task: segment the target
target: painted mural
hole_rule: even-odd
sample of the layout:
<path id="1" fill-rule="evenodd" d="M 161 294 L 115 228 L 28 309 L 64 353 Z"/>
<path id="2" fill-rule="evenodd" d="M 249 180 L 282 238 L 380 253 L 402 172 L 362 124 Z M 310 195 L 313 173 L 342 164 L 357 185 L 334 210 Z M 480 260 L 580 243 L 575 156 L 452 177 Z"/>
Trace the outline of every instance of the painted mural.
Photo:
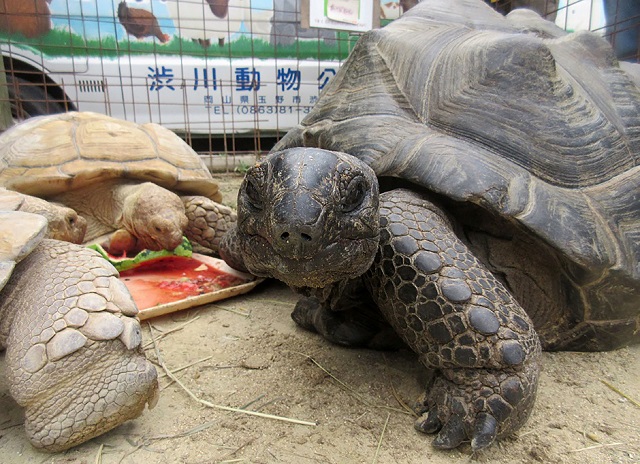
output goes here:
<path id="1" fill-rule="evenodd" d="M 49 56 L 64 56 L 69 54 L 69 47 L 73 47 L 75 53 L 106 56 L 124 54 L 158 53 L 216 57 L 286 57 L 325 59 L 344 59 L 355 39 L 346 33 L 331 30 L 305 29 L 300 26 L 300 0 L 102 0 L 0 0 L 0 32 L 5 39 L 31 46 Z M 382 17 L 388 21 L 397 18 L 402 10 L 400 3 L 381 0 Z"/>

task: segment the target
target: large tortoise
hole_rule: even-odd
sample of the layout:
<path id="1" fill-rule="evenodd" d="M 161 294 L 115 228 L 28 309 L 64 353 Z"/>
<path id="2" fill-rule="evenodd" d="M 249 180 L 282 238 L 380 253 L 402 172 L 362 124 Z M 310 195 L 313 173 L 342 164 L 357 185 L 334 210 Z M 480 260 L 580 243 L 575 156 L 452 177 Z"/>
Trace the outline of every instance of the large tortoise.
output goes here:
<path id="1" fill-rule="evenodd" d="M 51 451 L 61 451 L 95 437 L 140 414 L 147 402 L 151 408 L 157 400 L 158 393 L 156 369 L 146 359 L 141 344 L 141 331 L 136 306 L 114 267 L 96 252 L 80 245 L 44 238 L 47 232 L 47 220 L 41 215 L 21 211 L 24 202 L 32 200 L 26 196 L 0 188 L 0 350 L 6 349 L 5 359 L 8 384 L 12 396 L 25 410 L 25 430 L 34 446 Z M 62 220 L 71 213 L 60 207 L 59 212 Z"/>
<path id="2" fill-rule="evenodd" d="M 104 246 L 114 253 L 144 249 L 173 249 L 181 243 L 183 234 L 195 242 L 215 252 L 222 236 L 235 220 L 235 213 L 229 208 L 220 204 L 221 194 L 209 171 L 199 156 L 178 136 L 157 124 L 149 123 L 141 125 L 90 112 L 71 112 L 33 118 L 15 126 L 0 136 L 0 186 L 67 206 L 75 211 L 87 222 L 86 233 L 82 241 L 86 242 L 109 236 Z M 40 204 L 35 212 L 51 217 Z M 54 239 L 68 240 L 68 236 L 52 235 Z"/>
<path id="3" fill-rule="evenodd" d="M 380 345 L 388 331 L 385 320 L 435 373 L 415 427 L 427 433 L 438 433 L 433 445 L 450 449 L 469 439 L 475 451 L 520 428 L 533 406 L 538 378 L 540 349 L 605 350 L 640 341 L 640 93 L 636 76 L 621 70 L 607 42 L 589 31 L 567 35 L 531 12 L 503 18 L 479 0 L 425 0 L 387 27 L 365 34 L 308 116 L 273 148 L 273 153 L 248 171 L 238 196 L 238 224 L 223 240 L 222 255 L 231 265 L 282 280 L 304 295 L 292 314 L 297 323 L 343 345 Z"/>

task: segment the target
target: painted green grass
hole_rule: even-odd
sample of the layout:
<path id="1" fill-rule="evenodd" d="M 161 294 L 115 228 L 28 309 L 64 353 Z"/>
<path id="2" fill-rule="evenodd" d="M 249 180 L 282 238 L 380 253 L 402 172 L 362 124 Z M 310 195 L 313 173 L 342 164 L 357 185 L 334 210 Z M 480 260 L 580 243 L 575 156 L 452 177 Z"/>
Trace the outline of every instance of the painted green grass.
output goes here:
<path id="1" fill-rule="evenodd" d="M 53 30 L 41 37 L 35 38 L 29 38 L 25 37 L 20 34 L 12 34 L 0 33 L 0 43 L 5 43 L 24 48 L 29 49 L 37 54 L 41 54 L 52 57 L 77 55 L 87 49 L 87 45 L 83 37 L 76 34 L 72 34 L 67 31 L 59 30 Z"/>
<path id="2" fill-rule="evenodd" d="M 321 40 L 302 40 L 286 46 L 282 45 L 275 47 L 263 40 L 243 37 L 223 46 L 214 43 L 206 49 L 197 43 L 174 36 L 166 45 L 149 41 L 125 40 L 117 41 L 113 35 L 100 40 L 86 39 L 79 35 L 62 29 L 54 29 L 44 36 L 34 39 L 16 35 L 0 34 L 0 42 L 30 49 L 34 52 L 48 57 L 87 56 L 113 58 L 124 55 L 186 55 L 205 58 L 245 58 L 249 57 L 264 58 L 287 58 L 329 60 L 344 60 L 357 40 L 357 36 L 351 36 L 347 33 L 339 32 L 335 43 L 328 44 Z"/>

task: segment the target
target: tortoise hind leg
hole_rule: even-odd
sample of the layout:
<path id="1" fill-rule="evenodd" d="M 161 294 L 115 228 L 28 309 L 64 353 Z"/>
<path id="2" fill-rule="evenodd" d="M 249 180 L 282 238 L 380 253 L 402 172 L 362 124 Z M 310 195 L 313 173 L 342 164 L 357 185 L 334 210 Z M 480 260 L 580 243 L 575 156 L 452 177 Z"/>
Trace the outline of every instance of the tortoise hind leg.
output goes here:
<path id="1" fill-rule="evenodd" d="M 416 426 L 419 431 L 438 434 L 433 443 L 436 448 L 452 449 L 470 438 L 474 451 L 488 446 L 498 437 L 509 435 L 524 424 L 533 406 L 539 373 L 540 344 L 526 313 L 492 274 L 478 261 L 455 235 L 445 214 L 434 205 L 410 191 L 396 190 L 381 195 L 381 235 L 379 252 L 370 271 L 366 275 L 374 299 L 385 316 L 407 344 L 416 352 L 425 366 L 436 370 L 434 383 L 429 386 Z"/>
<path id="2" fill-rule="evenodd" d="M 218 254 L 221 240 L 226 233 L 236 223 L 236 213 L 229 207 L 215 202 L 207 197 L 201 196 L 181 196 L 188 220 L 188 224 L 185 234 L 190 240 Z"/>
<path id="3" fill-rule="evenodd" d="M 621 348 L 621 347 L 640 342 L 640 314 L 635 318 L 607 321 L 599 321 L 593 320 L 580 322 L 568 332 L 540 334 L 545 351 L 557 351 L 561 350 L 578 351 L 607 351 Z"/>
<path id="4" fill-rule="evenodd" d="M 353 305 L 345 304 L 344 300 L 340 306 L 332 308 L 329 302 L 324 302 L 316 297 L 302 297 L 297 303 L 291 317 L 302 328 L 319 333 L 327 340 L 338 345 L 352 347 L 364 347 L 381 350 L 393 350 L 406 346 L 384 318 L 370 298 L 365 298 L 359 304 Z"/>

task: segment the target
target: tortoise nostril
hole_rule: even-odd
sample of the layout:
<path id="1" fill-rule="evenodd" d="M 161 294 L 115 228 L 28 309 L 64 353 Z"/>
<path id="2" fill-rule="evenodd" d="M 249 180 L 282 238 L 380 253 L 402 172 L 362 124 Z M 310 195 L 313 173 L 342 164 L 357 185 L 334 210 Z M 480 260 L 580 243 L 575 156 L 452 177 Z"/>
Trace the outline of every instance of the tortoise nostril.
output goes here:
<path id="1" fill-rule="evenodd" d="M 313 241 L 313 240 L 312 236 L 306 233 L 301 232 L 299 235 L 300 238 L 296 240 L 295 236 L 294 238 L 293 236 L 293 240 L 299 242 L 297 243 L 304 242 L 309 242 Z M 291 236 L 290 232 L 286 231 L 282 233 L 281 232 L 280 239 L 283 241 L 288 243 L 291 238 Z"/>

